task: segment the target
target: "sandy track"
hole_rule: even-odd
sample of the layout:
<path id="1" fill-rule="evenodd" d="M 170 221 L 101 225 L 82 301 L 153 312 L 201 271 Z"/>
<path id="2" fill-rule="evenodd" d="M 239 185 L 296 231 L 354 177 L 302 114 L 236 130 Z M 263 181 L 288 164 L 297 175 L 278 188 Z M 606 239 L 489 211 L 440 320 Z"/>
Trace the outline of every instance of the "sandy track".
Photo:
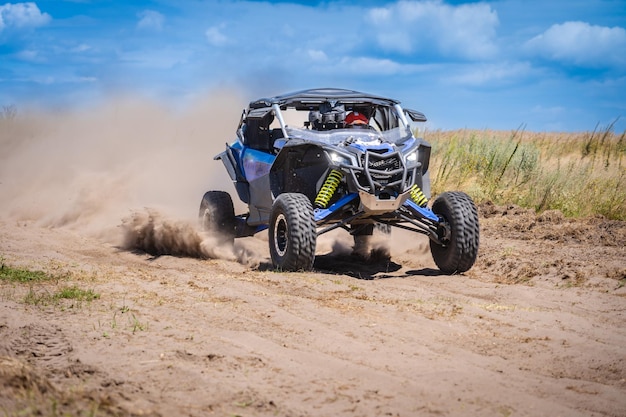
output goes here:
<path id="1" fill-rule="evenodd" d="M 343 238 L 321 244 L 315 273 L 276 273 L 266 268 L 267 258 L 251 267 L 234 261 L 150 255 L 125 250 L 70 230 L 42 228 L 23 222 L 3 222 L 0 234 L 0 251 L 8 264 L 72 272 L 70 277 L 33 289 L 44 292 L 69 283 L 96 290 L 102 297 L 90 303 L 37 306 L 24 304 L 25 286 L 2 283 L 0 351 L 6 363 L 2 367 L 0 410 L 11 415 L 35 404 L 46 415 L 51 415 L 52 399 L 66 399 L 56 407 L 72 411 L 97 407 L 99 415 L 163 415 L 320 416 L 325 415 L 412 416 L 416 415 L 555 416 L 622 416 L 626 411 L 626 288 L 626 225 L 601 219 L 567 220 L 557 214 L 538 216 L 523 210 L 486 206 L 481 207 L 483 236 L 478 264 L 464 276 L 439 276 L 429 256 L 425 239 L 416 242 L 414 235 L 392 235 L 392 257 L 363 265 L 338 250 Z M 263 254 L 266 242 L 257 238 L 237 243 L 249 253 Z"/>

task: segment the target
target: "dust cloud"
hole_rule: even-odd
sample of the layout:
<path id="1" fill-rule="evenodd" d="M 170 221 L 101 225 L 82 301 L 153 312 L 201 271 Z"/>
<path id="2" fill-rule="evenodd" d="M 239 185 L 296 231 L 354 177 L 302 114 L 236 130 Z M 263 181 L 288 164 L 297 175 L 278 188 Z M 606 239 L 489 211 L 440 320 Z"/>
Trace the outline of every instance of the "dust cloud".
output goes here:
<path id="1" fill-rule="evenodd" d="M 207 236 L 200 232 L 192 223 L 181 220 L 166 219 L 158 211 L 147 209 L 143 212 L 136 212 L 123 220 L 122 225 L 124 239 L 123 248 L 129 250 L 140 250 L 155 256 L 165 255 L 186 256 L 197 258 L 230 258 L 234 261 L 233 251 L 219 246 L 217 237 Z"/>
<path id="2" fill-rule="evenodd" d="M 95 106 L 73 111 L 40 111 L 18 108 L 16 114 L 0 113 L 0 221 L 15 222 L 19 225 L 69 229 L 130 250 L 140 250 L 150 254 L 230 259 L 252 266 L 267 261 L 267 242 L 253 242 L 237 239 L 235 247 L 217 250 L 216 239 L 198 229 L 197 214 L 202 195 L 209 190 L 224 190 L 234 195 L 234 188 L 221 162 L 212 160 L 233 139 L 241 111 L 248 103 L 242 94 L 235 91 L 216 91 L 179 111 L 160 103 L 135 97 L 120 97 Z M 318 239 L 318 253 L 329 253 L 338 257 L 350 255 L 353 248 L 352 238 L 346 232 Z M 375 260 L 389 257 L 393 239 L 375 237 L 364 260 Z M 247 208 L 234 197 L 236 212 L 241 213 Z"/>
<path id="3" fill-rule="evenodd" d="M 208 95 L 184 110 L 174 110 L 163 104 L 134 97 L 122 97 L 85 109 L 69 111 L 37 111 L 17 108 L 17 114 L 0 114 L 0 220 L 51 228 L 65 228 L 115 244 L 137 243 L 136 249 L 153 249 L 162 254 L 208 257 L 238 258 L 233 251 L 217 251 L 212 249 L 213 241 L 197 229 L 197 213 L 202 196 L 208 189 L 220 189 L 230 192 L 235 191 L 221 162 L 212 160 L 233 139 L 241 111 L 247 103 L 238 92 L 219 91 Z M 152 231 L 151 242 L 136 240 L 137 231 Z"/>

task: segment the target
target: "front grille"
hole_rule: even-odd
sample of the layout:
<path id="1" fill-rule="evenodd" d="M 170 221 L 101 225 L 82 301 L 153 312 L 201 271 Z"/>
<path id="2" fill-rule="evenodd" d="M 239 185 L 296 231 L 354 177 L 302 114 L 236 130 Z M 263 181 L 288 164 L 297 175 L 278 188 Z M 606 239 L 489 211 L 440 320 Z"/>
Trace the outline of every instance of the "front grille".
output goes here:
<path id="1" fill-rule="evenodd" d="M 370 177 L 376 185 L 384 187 L 389 186 L 393 186 L 402 181 L 404 168 L 399 153 L 395 152 L 387 155 L 380 155 L 369 151 L 365 156 L 366 170 Z"/>
<path id="2" fill-rule="evenodd" d="M 417 166 L 407 170 L 402 155 L 399 151 L 380 153 L 376 151 L 368 151 L 361 155 L 360 166 L 349 170 L 354 184 L 359 191 L 374 195 L 377 198 L 384 199 L 384 196 L 392 197 L 401 195 L 409 190 L 416 178 L 417 172 Z"/>

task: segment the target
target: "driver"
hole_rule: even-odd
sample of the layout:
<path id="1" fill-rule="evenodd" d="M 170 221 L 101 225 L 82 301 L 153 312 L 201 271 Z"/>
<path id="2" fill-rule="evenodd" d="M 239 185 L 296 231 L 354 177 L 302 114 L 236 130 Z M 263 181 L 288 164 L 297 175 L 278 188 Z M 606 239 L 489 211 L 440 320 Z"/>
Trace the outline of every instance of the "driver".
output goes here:
<path id="1" fill-rule="evenodd" d="M 364 114 L 357 111 L 353 111 L 348 114 L 345 119 L 345 124 L 347 128 L 364 128 L 369 126 L 368 118 Z"/>

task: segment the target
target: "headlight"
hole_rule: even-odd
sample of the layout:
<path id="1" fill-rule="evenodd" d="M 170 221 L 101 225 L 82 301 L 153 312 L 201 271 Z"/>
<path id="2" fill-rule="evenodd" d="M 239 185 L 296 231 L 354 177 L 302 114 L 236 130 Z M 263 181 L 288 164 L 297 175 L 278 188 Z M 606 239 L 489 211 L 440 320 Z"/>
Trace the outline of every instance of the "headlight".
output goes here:
<path id="1" fill-rule="evenodd" d="M 329 155 L 332 162 L 338 165 L 349 165 L 349 166 L 353 165 L 352 160 L 348 157 L 335 152 L 329 152 Z"/>
<path id="2" fill-rule="evenodd" d="M 419 149 L 418 147 L 410 149 L 407 153 L 406 153 L 404 158 L 407 168 L 413 168 L 420 165 L 420 154 Z"/>

